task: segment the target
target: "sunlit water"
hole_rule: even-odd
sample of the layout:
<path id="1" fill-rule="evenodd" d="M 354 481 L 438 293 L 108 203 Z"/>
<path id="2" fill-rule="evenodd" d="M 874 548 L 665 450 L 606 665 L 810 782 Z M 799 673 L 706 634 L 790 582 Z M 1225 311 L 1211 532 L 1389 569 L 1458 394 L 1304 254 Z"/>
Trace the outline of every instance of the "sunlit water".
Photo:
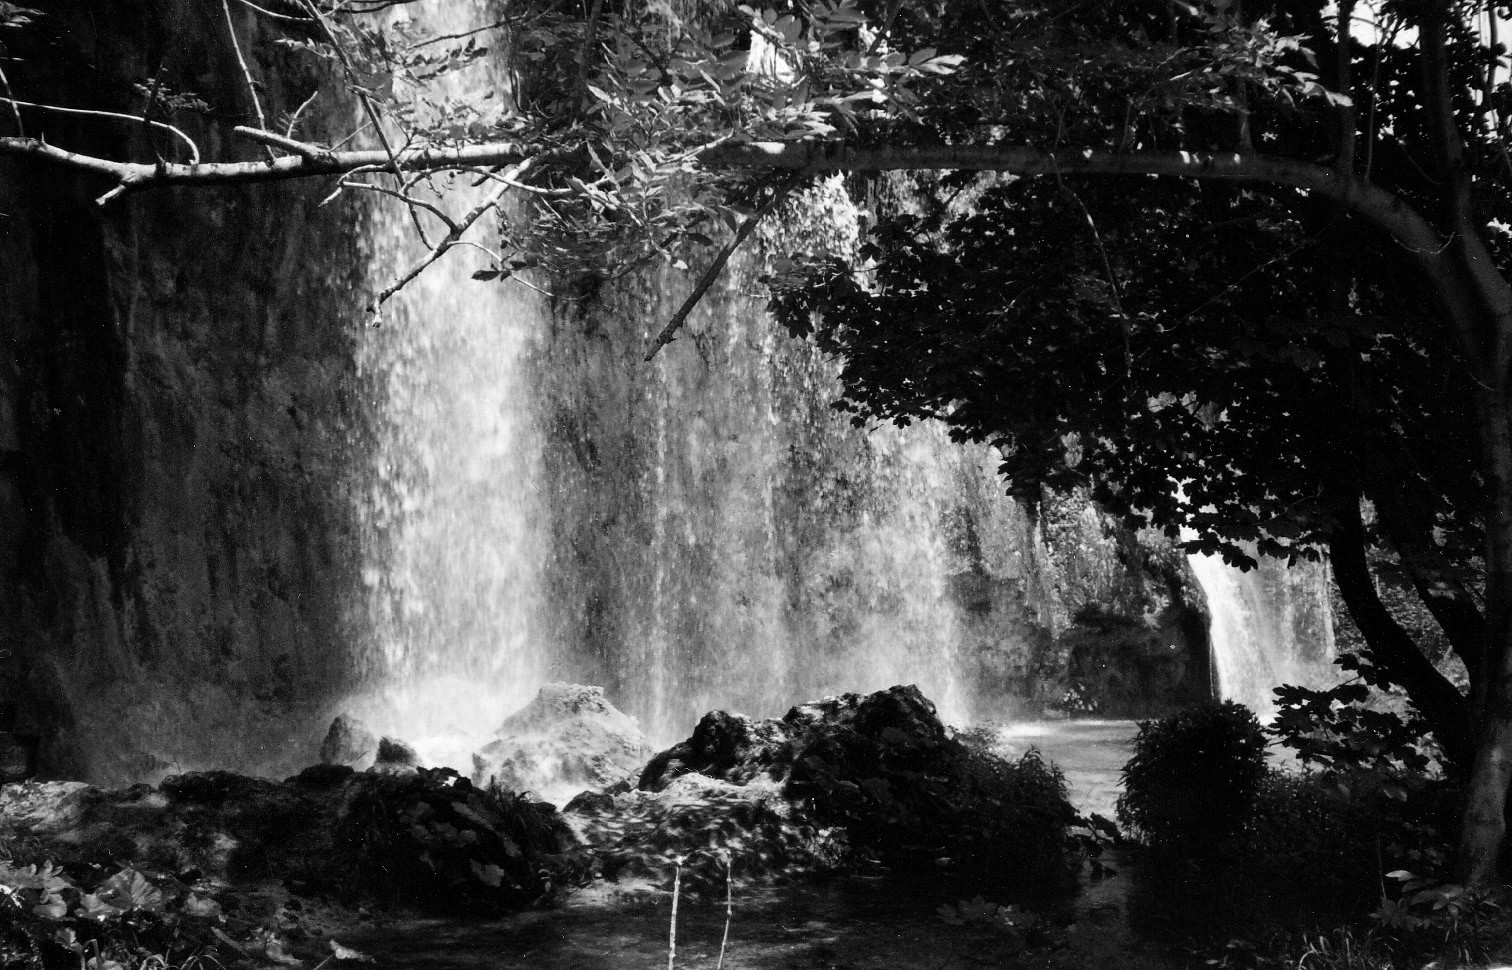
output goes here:
<path id="1" fill-rule="evenodd" d="M 1017 758 L 1033 747 L 1065 774 L 1070 800 L 1084 814 L 1096 813 L 1113 820 L 1120 787 L 1121 770 L 1131 755 L 1131 743 L 1138 730 L 1137 722 L 1129 720 L 1022 721 L 998 727 L 994 751 L 1007 758 Z"/>
<path id="2" fill-rule="evenodd" d="M 1333 666 L 1334 646 L 1327 566 L 1304 562 L 1290 567 L 1273 560 L 1263 560 L 1260 566 L 1245 572 L 1228 565 L 1215 555 L 1192 555 L 1187 559 L 1206 597 L 1211 617 L 1210 633 L 1217 692 L 1223 699 L 1236 701 L 1252 709 L 1264 723 L 1276 715 L 1274 689 L 1282 684 L 1324 688 L 1340 681 L 1341 672 Z"/>

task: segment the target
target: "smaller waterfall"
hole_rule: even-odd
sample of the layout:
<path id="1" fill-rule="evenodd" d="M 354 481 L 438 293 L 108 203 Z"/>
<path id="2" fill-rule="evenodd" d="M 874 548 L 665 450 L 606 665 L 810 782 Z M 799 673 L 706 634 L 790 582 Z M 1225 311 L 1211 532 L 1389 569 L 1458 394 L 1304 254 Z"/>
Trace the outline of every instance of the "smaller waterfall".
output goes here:
<path id="1" fill-rule="evenodd" d="M 1259 567 L 1245 572 L 1228 565 L 1216 556 L 1196 555 L 1188 557 L 1192 570 L 1206 595 L 1211 616 L 1210 635 L 1219 696 L 1244 704 L 1267 722 L 1277 713 L 1272 690 L 1285 683 L 1318 688 L 1338 681 L 1340 672 L 1332 665 L 1334 649 L 1327 566 L 1305 563 L 1290 567 L 1265 559 Z"/>

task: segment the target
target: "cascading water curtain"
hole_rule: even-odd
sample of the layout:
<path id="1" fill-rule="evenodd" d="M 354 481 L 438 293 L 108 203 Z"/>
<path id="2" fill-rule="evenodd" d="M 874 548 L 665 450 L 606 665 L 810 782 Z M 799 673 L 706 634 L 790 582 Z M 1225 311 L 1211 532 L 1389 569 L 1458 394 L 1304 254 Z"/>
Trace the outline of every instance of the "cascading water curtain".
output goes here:
<path id="1" fill-rule="evenodd" d="M 470 277 L 485 263 L 483 253 L 458 247 L 418 276 L 384 308 L 381 327 L 368 330 L 360 352 L 360 369 L 375 432 L 361 505 L 366 527 L 364 573 L 369 650 L 368 693 L 351 705 L 374 729 L 408 740 L 427 761 L 465 767 L 471 751 L 511 712 L 526 703 L 545 679 L 548 663 L 541 620 L 541 564 L 546 543 L 538 491 L 541 444 L 522 365 L 543 318 L 538 302 L 523 288 L 480 284 Z M 408 213 L 394 203 L 377 206 L 371 225 L 373 289 L 381 288 L 426 252 Z M 438 1 L 396 9 L 441 35 L 488 22 L 486 2 Z M 505 88 L 503 72 L 477 63 L 451 81 L 460 97 Z M 445 206 L 469 208 L 485 190 L 459 181 L 445 189 Z M 478 226 L 479 241 L 489 243 L 486 226 Z"/>

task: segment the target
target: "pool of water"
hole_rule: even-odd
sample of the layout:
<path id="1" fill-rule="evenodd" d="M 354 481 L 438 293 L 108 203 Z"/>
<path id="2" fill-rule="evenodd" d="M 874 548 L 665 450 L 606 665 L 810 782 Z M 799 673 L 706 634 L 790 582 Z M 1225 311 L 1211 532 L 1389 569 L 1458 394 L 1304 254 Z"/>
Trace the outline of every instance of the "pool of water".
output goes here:
<path id="1" fill-rule="evenodd" d="M 1014 759 L 1033 747 L 1064 771 L 1071 801 L 1083 814 L 1097 813 L 1112 820 L 1120 783 L 1121 770 L 1132 754 L 1131 743 L 1138 730 L 1137 722 L 1130 720 L 1023 721 L 997 726 L 993 751 L 1005 757 Z"/>
<path id="2" fill-rule="evenodd" d="M 983 926 L 951 924 L 936 912 L 975 892 L 946 878 L 926 881 L 849 876 L 806 885 L 737 888 L 730 911 L 722 899 L 680 899 L 675 967 L 729 970 L 828 970 L 832 968 L 911 968 L 1032 967 L 1041 970 L 1162 970 L 1170 964 L 1129 932 L 1122 917 L 1128 879 L 1122 874 L 1085 885 L 1077 897 L 1034 905 L 1054 927 L 1057 946 L 1024 952 L 1020 939 Z M 667 892 L 627 890 L 604 883 L 569 897 L 561 907 L 482 922 L 455 920 L 399 920 L 352 931 L 346 941 L 376 956 L 380 966 L 401 970 L 620 970 L 668 966 L 672 900 Z M 1033 746 L 1064 771 L 1073 803 L 1082 811 L 1112 817 L 1121 769 L 1138 726 L 1132 721 L 1026 722 L 997 726 L 991 747 L 1004 757 L 1017 757 Z"/>

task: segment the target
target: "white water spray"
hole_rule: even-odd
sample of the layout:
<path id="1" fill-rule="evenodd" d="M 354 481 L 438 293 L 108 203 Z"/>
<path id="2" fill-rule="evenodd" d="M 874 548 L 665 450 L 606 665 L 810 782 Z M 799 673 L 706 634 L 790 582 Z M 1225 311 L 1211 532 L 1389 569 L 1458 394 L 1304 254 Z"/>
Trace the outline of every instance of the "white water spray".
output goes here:
<path id="1" fill-rule="evenodd" d="M 1333 665 L 1333 635 L 1326 566 L 1304 563 L 1289 567 L 1267 559 L 1249 572 L 1227 565 L 1218 556 L 1192 555 L 1188 561 L 1206 595 L 1211 616 L 1210 638 L 1218 691 L 1222 699 L 1238 701 L 1253 710 L 1262 721 L 1270 721 L 1276 713 L 1273 689 L 1285 683 L 1318 688 L 1338 682 L 1341 673 Z"/>

